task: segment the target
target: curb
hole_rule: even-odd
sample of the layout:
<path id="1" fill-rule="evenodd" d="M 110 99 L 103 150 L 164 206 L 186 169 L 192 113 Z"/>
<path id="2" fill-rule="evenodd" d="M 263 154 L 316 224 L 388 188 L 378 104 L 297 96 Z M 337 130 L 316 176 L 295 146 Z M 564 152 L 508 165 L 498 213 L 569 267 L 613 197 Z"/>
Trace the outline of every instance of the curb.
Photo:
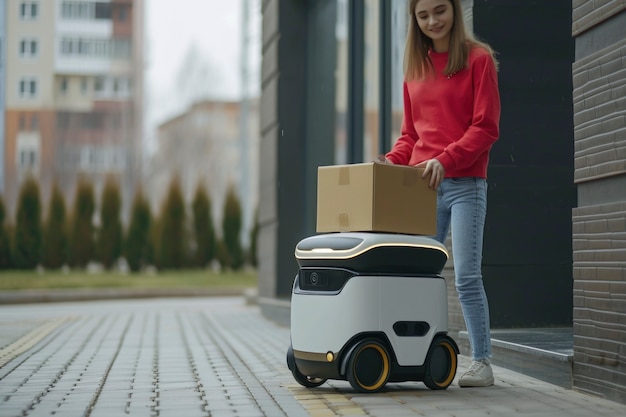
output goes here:
<path id="1" fill-rule="evenodd" d="M 100 288 L 96 289 L 41 290 L 29 290 L 7 291 L 0 292 L 0 305 L 9 304 L 84 301 L 143 298 L 184 297 L 245 296 L 249 298 L 254 298 L 250 288 L 212 288 L 208 289 L 188 288 L 146 289 L 139 288 L 135 289 L 131 288 Z"/>

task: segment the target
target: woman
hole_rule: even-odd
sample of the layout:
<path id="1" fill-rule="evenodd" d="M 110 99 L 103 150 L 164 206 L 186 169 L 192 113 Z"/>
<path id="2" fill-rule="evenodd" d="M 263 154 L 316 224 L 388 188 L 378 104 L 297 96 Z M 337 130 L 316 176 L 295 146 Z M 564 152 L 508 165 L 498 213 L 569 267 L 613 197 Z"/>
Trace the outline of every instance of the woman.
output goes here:
<path id="1" fill-rule="evenodd" d="M 411 165 L 424 168 L 424 177 L 430 177 L 429 186 L 438 190 L 437 240 L 444 243 L 451 225 L 455 283 L 471 344 L 473 361 L 467 372 L 459 378 L 460 387 L 491 386 L 494 382 L 490 361 L 491 351 L 489 308 L 483 285 L 481 267 L 487 189 L 486 176 L 490 149 L 499 136 L 500 101 L 498 91 L 496 62 L 492 49 L 465 31 L 460 0 L 411 0 L 409 29 L 405 52 L 404 114 L 401 136 L 384 160 L 388 163 Z"/>

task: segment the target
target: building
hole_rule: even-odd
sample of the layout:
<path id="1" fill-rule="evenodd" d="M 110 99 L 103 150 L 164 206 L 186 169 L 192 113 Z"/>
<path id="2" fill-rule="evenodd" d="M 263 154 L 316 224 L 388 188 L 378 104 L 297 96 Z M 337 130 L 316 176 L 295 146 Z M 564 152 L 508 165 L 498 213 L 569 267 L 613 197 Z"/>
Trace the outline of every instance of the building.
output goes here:
<path id="1" fill-rule="evenodd" d="M 6 19 L 0 19 L 0 195 L 4 195 L 4 155 L 5 133 L 5 86 L 6 64 L 5 53 L 6 55 Z M 0 15 L 6 15 L 6 0 L 0 0 Z"/>
<path id="2" fill-rule="evenodd" d="M 187 111 L 159 125 L 157 129 L 157 149 L 150 161 L 145 181 L 147 194 L 154 214 L 160 213 L 170 182 L 176 178 L 180 183 L 185 201 L 190 204 L 198 186 L 204 186 L 211 199 L 213 219 L 217 235 L 221 237 L 221 226 L 225 197 L 229 187 L 233 187 L 241 202 L 243 219 L 242 226 L 242 242 L 247 248 L 250 228 L 253 223 L 258 200 L 258 189 L 257 185 L 259 152 L 258 117 L 258 103 L 255 99 L 245 104 L 248 106 L 247 119 L 242 121 L 242 102 L 204 100 L 191 105 Z M 242 123 L 248 123 L 246 131 L 250 133 L 246 138 L 242 138 Z M 244 164 L 248 169 L 244 170 Z"/>
<path id="3" fill-rule="evenodd" d="M 468 25 L 498 52 L 502 110 L 500 139 L 492 150 L 489 172 L 489 196 L 483 262 L 483 275 L 490 302 L 493 329 L 547 329 L 548 338 L 557 334 L 549 329 L 560 328 L 570 333 L 570 385 L 626 403 L 625 299 L 626 295 L 626 216 L 624 206 L 626 200 L 624 67 L 626 5 L 623 0 L 556 0 L 538 10 L 533 2 L 514 0 L 503 2 L 462 0 Z M 281 308 L 288 309 L 293 279 L 298 269 L 293 255 L 296 242 L 315 233 L 317 166 L 368 161 L 377 153 L 387 151 L 397 136 L 397 98 L 392 95 L 402 87 L 395 75 L 402 66 L 402 7 L 405 19 L 407 1 L 361 0 L 323 0 L 312 2 L 270 0 L 263 3 L 260 190 L 259 275 L 259 300 L 264 313 L 278 318 Z M 450 266 L 444 273 L 449 282 L 450 330 L 455 333 L 465 328 L 452 283 L 453 271 Z"/>
<path id="4" fill-rule="evenodd" d="M 76 1 L 54 0 L 7 0 L 3 15 L 6 66 L 3 73 L 4 125 L 3 194 L 10 214 L 14 211 L 21 183 L 25 176 L 32 175 L 39 181 L 43 200 L 47 201 L 52 184 L 56 182 L 69 200 L 72 196 L 77 177 L 83 174 L 95 184 L 97 196 L 106 176 L 113 175 L 121 184 L 124 204 L 128 206 L 140 173 L 143 112 L 143 0 L 88 0 Z"/>
<path id="5" fill-rule="evenodd" d="M 576 46 L 573 67 L 574 151 L 574 179 L 578 192 L 577 204 L 572 213 L 573 234 L 574 336 L 574 385 L 583 390 L 600 393 L 612 399 L 626 402 L 626 150 L 626 24 L 626 2 L 605 0 L 600 2 L 573 1 L 573 15 L 572 32 Z"/>

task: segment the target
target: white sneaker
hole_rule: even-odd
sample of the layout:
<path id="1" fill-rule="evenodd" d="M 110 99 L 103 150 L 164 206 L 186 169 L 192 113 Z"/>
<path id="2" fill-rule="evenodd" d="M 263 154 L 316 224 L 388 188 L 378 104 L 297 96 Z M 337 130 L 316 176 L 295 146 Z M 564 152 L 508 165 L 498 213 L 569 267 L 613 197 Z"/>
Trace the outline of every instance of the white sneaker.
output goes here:
<path id="1" fill-rule="evenodd" d="M 458 383 L 460 387 L 486 387 L 494 384 L 494 379 L 492 369 L 490 365 L 490 361 L 487 359 L 479 361 L 473 361 L 469 368 L 459 379 Z"/>

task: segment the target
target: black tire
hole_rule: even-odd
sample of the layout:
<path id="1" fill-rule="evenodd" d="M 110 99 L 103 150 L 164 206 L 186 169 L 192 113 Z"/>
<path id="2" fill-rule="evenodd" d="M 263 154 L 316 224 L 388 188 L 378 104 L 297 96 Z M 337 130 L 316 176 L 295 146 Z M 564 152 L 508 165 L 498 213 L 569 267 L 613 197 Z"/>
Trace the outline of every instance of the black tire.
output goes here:
<path id="1" fill-rule="evenodd" d="M 328 379 L 311 377 L 303 375 L 298 369 L 296 365 L 292 371 L 292 374 L 295 380 L 301 385 L 308 388 L 314 388 L 320 386 L 325 383 Z"/>
<path id="2" fill-rule="evenodd" d="M 425 364 L 426 368 L 425 376 L 423 381 L 426 386 L 432 390 L 445 390 L 453 381 L 456 374 L 457 366 L 457 355 L 454 343 L 446 336 L 435 338 L 432 343 L 428 352 Z"/>
<path id="3" fill-rule="evenodd" d="M 376 392 L 383 388 L 389 378 L 391 370 L 391 365 L 390 356 L 387 349 L 383 343 L 375 339 L 368 339 L 358 343 L 352 351 L 351 355 L 348 360 L 348 367 L 346 373 L 348 381 L 356 391 L 364 393 L 371 393 Z"/>

